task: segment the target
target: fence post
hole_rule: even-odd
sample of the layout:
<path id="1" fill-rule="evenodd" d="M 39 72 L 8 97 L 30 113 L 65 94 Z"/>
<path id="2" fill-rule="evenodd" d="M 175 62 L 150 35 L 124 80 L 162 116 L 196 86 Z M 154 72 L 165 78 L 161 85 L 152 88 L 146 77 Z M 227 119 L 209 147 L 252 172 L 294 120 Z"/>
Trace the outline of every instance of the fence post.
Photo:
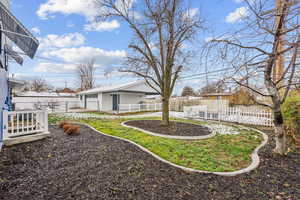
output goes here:
<path id="1" fill-rule="evenodd" d="M 44 121 L 43 128 L 44 128 L 44 132 L 48 133 L 49 132 L 48 129 L 48 111 L 45 109 L 43 109 L 43 113 L 44 117 L 43 116 Z"/>
<path id="2" fill-rule="evenodd" d="M 129 112 L 131 112 L 131 104 L 129 104 Z"/>
<path id="3" fill-rule="evenodd" d="M 8 124 L 8 112 L 7 110 L 3 110 L 3 117 L 2 115 L 3 119 L 3 140 L 8 138 L 8 127 L 9 129 Z"/>
<path id="4" fill-rule="evenodd" d="M 66 100 L 65 105 L 65 112 L 68 112 L 69 110 L 68 106 L 68 102 Z"/>

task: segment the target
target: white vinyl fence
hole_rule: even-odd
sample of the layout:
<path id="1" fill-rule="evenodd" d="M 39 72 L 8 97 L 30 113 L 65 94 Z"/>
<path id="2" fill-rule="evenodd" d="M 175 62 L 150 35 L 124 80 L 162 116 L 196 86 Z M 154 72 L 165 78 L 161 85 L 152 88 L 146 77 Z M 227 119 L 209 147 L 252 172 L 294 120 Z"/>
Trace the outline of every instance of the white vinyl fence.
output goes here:
<path id="1" fill-rule="evenodd" d="M 273 126 L 273 120 L 272 113 L 269 111 L 260 109 L 255 111 L 253 109 L 239 108 L 230 107 L 224 108 L 221 110 L 216 110 L 214 111 L 208 110 L 206 106 L 185 106 L 184 109 L 184 116 L 188 118 L 196 118 L 208 120 L 217 120 L 231 122 L 232 122 L 255 125 L 268 126 Z"/>
<path id="2" fill-rule="evenodd" d="M 48 112 L 45 110 L 40 110 L 36 111 L 3 111 L 4 139 L 4 140 L 10 138 L 18 136 L 26 135 L 30 134 L 43 133 L 48 132 Z"/>
<path id="3" fill-rule="evenodd" d="M 119 104 L 119 112 L 133 112 L 150 111 L 158 111 L 162 110 L 162 104 L 160 103 L 156 103 L 154 104 Z"/>
<path id="4" fill-rule="evenodd" d="M 23 102 L 14 102 L 15 108 L 15 110 L 19 111 L 26 110 L 41 110 L 45 109 L 46 110 L 50 113 L 54 113 L 71 112 L 85 108 L 84 107 L 83 102 L 75 100 L 76 101 L 47 101 Z"/>

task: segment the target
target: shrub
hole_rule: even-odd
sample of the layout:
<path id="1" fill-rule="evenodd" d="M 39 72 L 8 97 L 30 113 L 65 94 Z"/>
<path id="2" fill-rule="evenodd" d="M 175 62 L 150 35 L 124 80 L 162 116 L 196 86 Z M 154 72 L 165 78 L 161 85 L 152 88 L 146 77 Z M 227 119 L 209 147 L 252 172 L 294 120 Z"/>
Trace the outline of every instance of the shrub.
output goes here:
<path id="1" fill-rule="evenodd" d="M 284 120 L 285 125 L 287 130 L 288 136 L 290 136 L 293 142 L 297 144 L 297 143 L 300 144 L 300 95 L 290 95 L 286 100 L 282 107 L 282 109 Z"/>
<path id="2" fill-rule="evenodd" d="M 63 128 L 65 125 L 69 125 L 70 123 L 66 121 L 63 121 L 59 123 L 59 128 Z"/>
<path id="3" fill-rule="evenodd" d="M 80 134 L 80 126 L 75 125 L 71 124 L 67 124 L 63 126 L 64 132 L 68 135 L 76 135 Z"/>

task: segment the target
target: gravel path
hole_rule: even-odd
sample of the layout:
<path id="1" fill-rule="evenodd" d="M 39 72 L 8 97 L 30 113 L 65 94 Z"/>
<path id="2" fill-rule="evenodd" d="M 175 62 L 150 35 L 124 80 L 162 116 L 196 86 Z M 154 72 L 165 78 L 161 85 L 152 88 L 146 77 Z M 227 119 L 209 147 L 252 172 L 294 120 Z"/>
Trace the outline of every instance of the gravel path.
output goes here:
<path id="1" fill-rule="evenodd" d="M 214 200 L 235 199 L 245 200 L 270 199 L 285 199 L 298 200 L 300 196 L 300 151 L 283 158 L 274 157 L 271 151 L 272 145 L 266 145 L 260 154 L 262 161 L 260 166 L 251 173 L 232 177 L 226 177 L 208 174 L 188 173 L 163 163 L 131 144 L 99 134 L 87 127 L 82 127 L 81 135 L 73 137 L 64 135 L 61 130 L 56 127 L 49 127 L 53 137 L 43 140 L 28 144 L 17 145 L 10 148 L 4 148 L 0 155 L 0 199 L 11 200 L 47 200 L 53 199 L 57 200 L 80 199 L 139 199 L 144 200 L 153 199 L 185 199 L 189 200 L 196 199 Z"/>

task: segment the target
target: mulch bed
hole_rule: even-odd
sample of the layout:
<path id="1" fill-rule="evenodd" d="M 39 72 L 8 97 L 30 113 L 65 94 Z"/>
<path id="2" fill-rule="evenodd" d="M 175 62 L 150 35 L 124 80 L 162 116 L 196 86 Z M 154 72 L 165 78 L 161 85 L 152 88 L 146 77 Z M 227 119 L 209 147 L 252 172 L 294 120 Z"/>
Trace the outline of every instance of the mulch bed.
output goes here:
<path id="1" fill-rule="evenodd" d="M 169 126 L 164 126 L 160 120 L 135 120 L 133 121 L 129 121 L 124 124 L 132 126 L 156 133 L 163 134 L 163 135 L 182 136 L 203 136 L 211 134 L 211 132 L 209 128 L 199 125 L 188 123 L 186 123 L 171 121 Z"/>
<path id="2" fill-rule="evenodd" d="M 300 152 L 291 154 L 285 158 L 274 156 L 271 152 L 273 141 L 260 152 L 262 161 L 259 168 L 247 174 L 231 177 L 225 177 L 208 174 L 188 173 L 158 161 L 132 144 L 102 135 L 86 127 L 82 127 L 81 135 L 72 137 L 64 134 L 56 127 L 49 127 L 53 137 L 44 140 L 26 144 L 22 144 L 3 149 L 0 153 L 0 199 L 11 200 L 47 200 L 53 199 L 57 200 L 82 199 L 139 199 L 143 200 L 154 199 L 190 199 L 220 200 L 229 199 L 250 200 L 287 199 L 296 200 L 300 199 Z"/>

